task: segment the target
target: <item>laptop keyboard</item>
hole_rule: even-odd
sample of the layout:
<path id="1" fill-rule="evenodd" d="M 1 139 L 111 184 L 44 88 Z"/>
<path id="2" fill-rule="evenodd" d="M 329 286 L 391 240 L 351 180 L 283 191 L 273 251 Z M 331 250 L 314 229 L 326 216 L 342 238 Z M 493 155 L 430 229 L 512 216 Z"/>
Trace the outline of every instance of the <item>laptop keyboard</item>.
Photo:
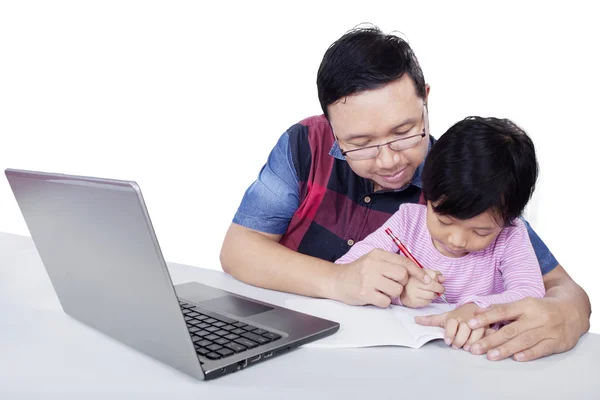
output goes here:
<path id="1" fill-rule="evenodd" d="M 201 312 L 194 306 L 184 302 L 180 301 L 180 306 L 184 315 L 185 320 L 197 353 L 202 356 L 211 360 L 215 360 L 223 358 L 255 348 L 282 338 L 278 334 L 229 318 L 204 311 Z"/>

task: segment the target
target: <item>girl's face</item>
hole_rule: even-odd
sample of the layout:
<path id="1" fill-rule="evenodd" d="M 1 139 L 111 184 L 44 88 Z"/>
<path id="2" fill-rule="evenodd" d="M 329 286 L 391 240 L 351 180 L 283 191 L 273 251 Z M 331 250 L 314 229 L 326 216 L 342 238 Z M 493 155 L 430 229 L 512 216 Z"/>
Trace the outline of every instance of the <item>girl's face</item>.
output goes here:
<path id="1" fill-rule="evenodd" d="M 503 227 L 499 225 L 493 213 L 489 211 L 487 211 L 473 218 L 465 220 L 461 220 L 448 216 L 437 214 L 433 210 L 431 202 L 427 203 L 427 226 L 435 247 L 441 253 L 446 256 L 455 258 L 464 256 L 469 253 L 483 250 L 493 242 L 499 234 Z"/>

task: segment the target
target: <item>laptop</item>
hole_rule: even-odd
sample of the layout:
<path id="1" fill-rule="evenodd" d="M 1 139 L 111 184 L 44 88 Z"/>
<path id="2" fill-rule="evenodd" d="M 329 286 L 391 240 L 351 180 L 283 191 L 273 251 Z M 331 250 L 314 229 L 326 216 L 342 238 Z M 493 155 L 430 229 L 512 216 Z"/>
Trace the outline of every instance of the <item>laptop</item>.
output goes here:
<path id="1" fill-rule="evenodd" d="M 24 219 L 62 307 L 66 314 L 130 347 L 200 380 L 209 380 L 267 361 L 302 345 L 333 334 L 340 328 L 338 323 L 249 298 L 197 282 L 191 282 L 174 286 L 164 259 L 139 187 L 136 182 L 12 169 L 6 169 L 5 173 Z"/>

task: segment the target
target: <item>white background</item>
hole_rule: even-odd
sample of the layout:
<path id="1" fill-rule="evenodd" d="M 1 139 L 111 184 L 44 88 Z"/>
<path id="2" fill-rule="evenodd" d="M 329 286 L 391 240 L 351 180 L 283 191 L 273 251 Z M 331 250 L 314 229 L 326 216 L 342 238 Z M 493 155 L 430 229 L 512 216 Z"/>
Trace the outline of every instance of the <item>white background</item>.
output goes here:
<path id="1" fill-rule="evenodd" d="M 600 309 L 600 277 L 595 234 L 600 224 L 596 182 L 599 133 L 596 120 L 600 85 L 598 53 L 600 30 L 591 6 L 576 2 L 502 2 L 497 6 L 480 3 L 401 1 L 236 2 L 122 1 L 0 1 L 0 166 L 135 180 L 141 185 L 166 260 L 220 270 L 218 258 L 222 238 L 247 186 L 254 180 L 279 136 L 294 122 L 320 112 L 315 81 L 320 60 L 327 47 L 345 31 L 362 22 L 372 22 L 386 31 L 401 31 L 414 48 L 431 88 L 429 105 L 432 133 L 437 137 L 452 124 L 468 115 L 509 117 L 527 130 L 537 145 L 541 170 L 539 185 L 526 216 L 563 265 L 591 296 L 593 309 Z M 0 231 L 27 235 L 28 231 L 5 179 L 0 180 Z M 600 332 L 600 316 L 592 315 L 592 332 Z"/>

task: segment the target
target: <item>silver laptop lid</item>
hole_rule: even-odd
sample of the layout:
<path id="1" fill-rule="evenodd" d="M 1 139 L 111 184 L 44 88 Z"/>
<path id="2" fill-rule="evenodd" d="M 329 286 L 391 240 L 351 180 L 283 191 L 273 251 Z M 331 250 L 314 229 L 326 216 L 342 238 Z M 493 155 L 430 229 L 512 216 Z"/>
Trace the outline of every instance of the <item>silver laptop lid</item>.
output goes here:
<path id="1" fill-rule="evenodd" d="M 180 309 L 178 301 L 139 187 L 135 182 L 104 179 L 10 169 L 6 169 L 5 173 L 49 277 L 66 314 L 150 356 L 160 360 L 198 379 L 203 379 L 203 373 Z"/>

